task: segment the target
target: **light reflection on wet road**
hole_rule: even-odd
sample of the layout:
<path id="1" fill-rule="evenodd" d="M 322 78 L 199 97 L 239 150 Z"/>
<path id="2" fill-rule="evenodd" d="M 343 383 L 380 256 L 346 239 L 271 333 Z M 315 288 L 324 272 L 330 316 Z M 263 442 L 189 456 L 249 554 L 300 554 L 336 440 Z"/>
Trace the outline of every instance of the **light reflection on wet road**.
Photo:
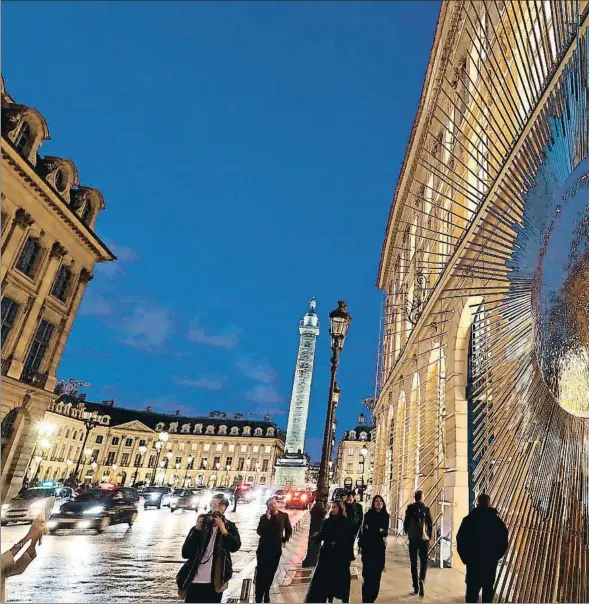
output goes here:
<path id="1" fill-rule="evenodd" d="M 185 537 L 197 518 L 195 512 L 170 512 L 168 508 L 143 510 L 141 506 L 136 522 L 131 529 L 126 525 L 114 525 L 99 536 L 90 531 L 84 532 L 67 531 L 43 537 L 43 542 L 37 549 L 38 555 L 23 575 L 7 578 L 7 602 L 43 603 L 47 602 L 64 603 L 109 602 L 179 602 L 175 578 L 182 563 L 181 548 Z M 227 517 L 238 524 L 242 542 L 242 550 L 232 555 L 234 566 L 234 577 L 254 558 L 257 545 L 256 527 L 265 507 L 262 503 L 255 501 L 248 504 L 240 503 L 236 513 L 227 512 Z M 29 525 L 11 525 L 2 529 L 2 550 L 6 550 L 26 534 Z M 293 523 L 302 512 L 288 511 Z"/>

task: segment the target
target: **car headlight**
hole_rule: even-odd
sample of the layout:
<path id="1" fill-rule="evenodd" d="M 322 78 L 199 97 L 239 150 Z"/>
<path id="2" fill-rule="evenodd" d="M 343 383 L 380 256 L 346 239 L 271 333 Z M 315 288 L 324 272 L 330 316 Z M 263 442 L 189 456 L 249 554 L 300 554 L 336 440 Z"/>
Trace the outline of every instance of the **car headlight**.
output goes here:
<path id="1" fill-rule="evenodd" d="M 97 514 L 101 513 L 104 509 L 104 506 L 95 506 L 91 508 L 88 508 L 90 509 L 84 511 L 83 514 Z"/>

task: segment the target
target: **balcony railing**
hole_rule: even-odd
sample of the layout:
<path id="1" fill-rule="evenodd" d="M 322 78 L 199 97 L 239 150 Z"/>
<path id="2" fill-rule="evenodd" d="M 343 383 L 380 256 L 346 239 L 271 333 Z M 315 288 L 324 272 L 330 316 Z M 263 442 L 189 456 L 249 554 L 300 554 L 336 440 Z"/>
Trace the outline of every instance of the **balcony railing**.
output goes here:
<path id="1" fill-rule="evenodd" d="M 21 375 L 20 380 L 22 382 L 33 386 L 39 388 L 43 389 L 45 387 L 48 377 L 48 373 L 44 373 L 42 374 L 30 369 L 24 368 Z"/>

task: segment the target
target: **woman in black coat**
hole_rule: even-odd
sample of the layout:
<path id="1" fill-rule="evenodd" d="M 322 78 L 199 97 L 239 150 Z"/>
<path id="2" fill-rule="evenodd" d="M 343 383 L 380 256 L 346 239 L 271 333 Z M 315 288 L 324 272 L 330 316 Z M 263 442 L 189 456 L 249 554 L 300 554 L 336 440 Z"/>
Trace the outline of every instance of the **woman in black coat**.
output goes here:
<path id="1" fill-rule="evenodd" d="M 317 603 L 332 602 L 335 597 L 345 603 L 349 602 L 351 576 L 350 575 L 350 564 L 354 557 L 353 552 L 352 533 L 350 523 L 346 517 L 344 504 L 340 501 L 332 502 L 329 517 L 324 521 L 321 531 L 315 538 L 322 544 L 320 549 L 318 563 L 314 573 L 305 599 L 306 603 Z"/>
<path id="2" fill-rule="evenodd" d="M 373 498 L 371 507 L 365 514 L 359 541 L 359 549 L 362 557 L 363 573 L 362 603 L 373 603 L 378 598 L 382 573 L 385 565 L 386 539 L 388 532 L 390 518 L 384 501 L 381 496 L 377 495 Z"/>

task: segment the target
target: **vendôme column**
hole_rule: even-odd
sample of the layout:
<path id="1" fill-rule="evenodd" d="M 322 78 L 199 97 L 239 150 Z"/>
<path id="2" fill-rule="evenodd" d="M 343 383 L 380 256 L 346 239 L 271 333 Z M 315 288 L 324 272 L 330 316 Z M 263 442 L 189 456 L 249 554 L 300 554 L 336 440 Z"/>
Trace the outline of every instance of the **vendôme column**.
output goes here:
<path id="1" fill-rule="evenodd" d="M 277 460 L 275 480 L 277 485 L 304 486 L 307 466 L 307 459 L 304 453 L 305 439 L 312 381 L 316 339 L 319 334 L 319 322 L 316 310 L 316 298 L 311 298 L 308 311 L 300 322 L 299 329 L 300 339 L 290 406 L 284 455 Z"/>

